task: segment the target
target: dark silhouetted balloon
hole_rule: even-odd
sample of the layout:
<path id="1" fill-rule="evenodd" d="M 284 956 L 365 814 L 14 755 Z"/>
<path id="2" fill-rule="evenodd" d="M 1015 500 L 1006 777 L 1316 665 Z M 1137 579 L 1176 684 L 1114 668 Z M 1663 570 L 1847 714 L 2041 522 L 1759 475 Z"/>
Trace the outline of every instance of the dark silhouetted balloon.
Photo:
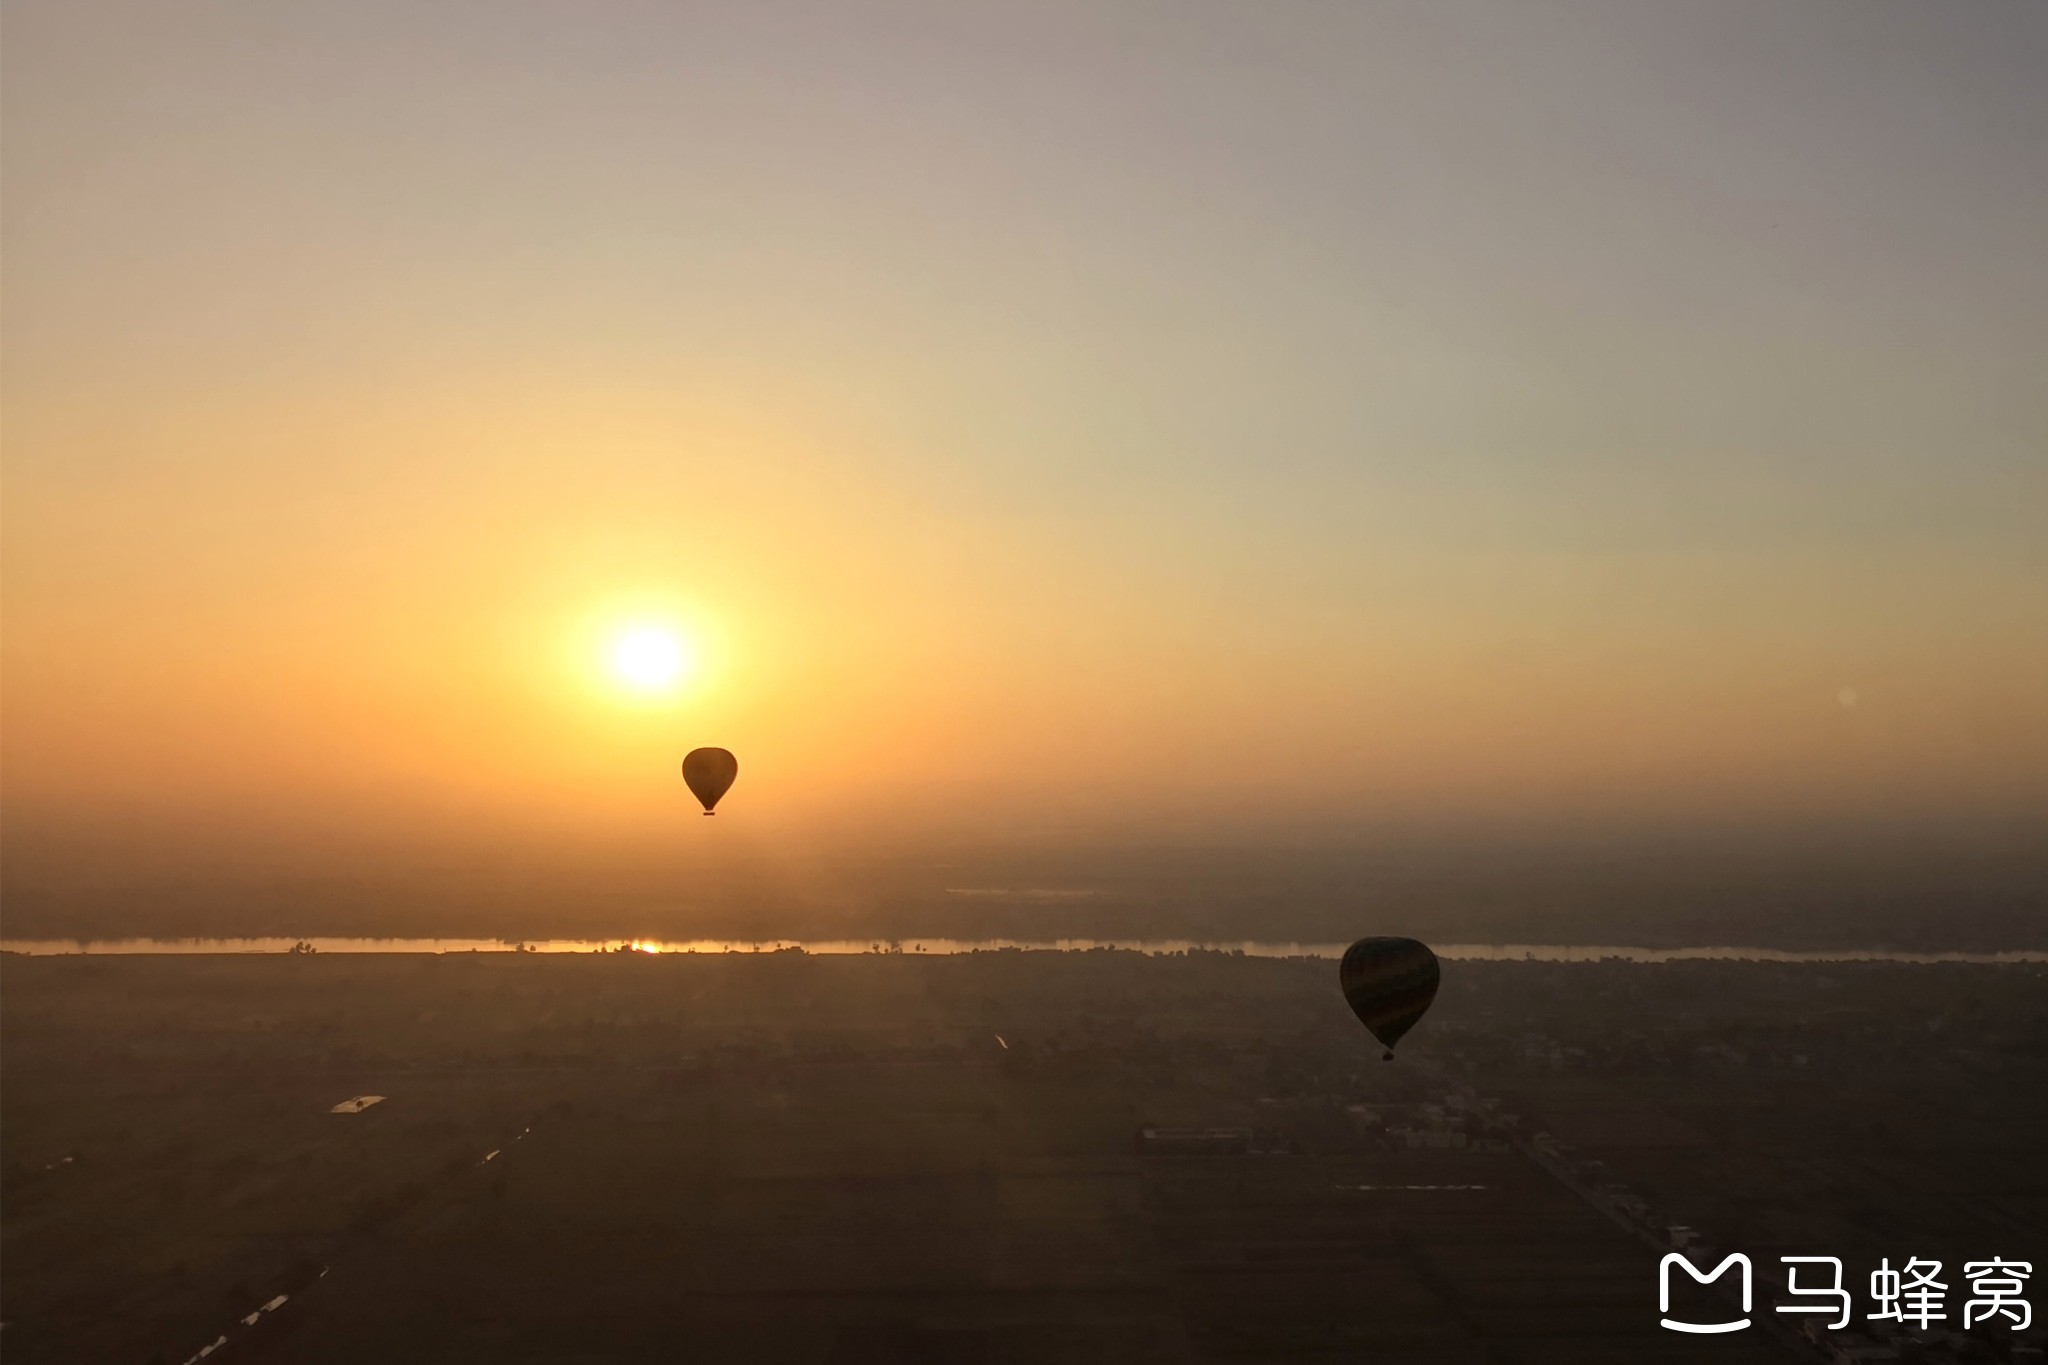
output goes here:
<path id="1" fill-rule="evenodd" d="M 1359 940 L 1346 951 L 1340 966 L 1340 983 L 1346 999 L 1354 1013 L 1386 1050 L 1384 1060 L 1393 1059 L 1393 1046 L 1428 1010 L 1438 989 L 1440 973 L 1437 958 L 1429 948 L 1416 940 L 1397 937 L 1371 937 Z"/>
<path id="2" fill-rule="evenodd" d="M 723 748 L 699 748 L 689 753 L 682 762 L 682 775 L 688 787 L 704 806 L 704 815 L 709 816 L 714 813 L 713 808 L 732 785 L 737 776 L 738 764 L 733 754 Z"/>

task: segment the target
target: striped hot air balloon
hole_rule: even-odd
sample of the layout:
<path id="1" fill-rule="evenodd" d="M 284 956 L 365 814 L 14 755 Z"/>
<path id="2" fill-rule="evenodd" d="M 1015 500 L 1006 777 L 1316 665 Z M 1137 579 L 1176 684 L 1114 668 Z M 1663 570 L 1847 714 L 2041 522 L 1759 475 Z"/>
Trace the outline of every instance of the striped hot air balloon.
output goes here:
<path id="1" fill-rule="evenodd" d="M 1347 1002 L 1363 1024 L 1386 1049 L 1383 1060 L 1393 1059 L 1393 1046 L 1428 1010 L 1438 989 L 1440 973 L 1437 957 L 1427 946 L 1415 940 L 1398 937 L 1370 937 L 1359 940 L 1346 951 L 1340 966 L 1340 983 Z"/>

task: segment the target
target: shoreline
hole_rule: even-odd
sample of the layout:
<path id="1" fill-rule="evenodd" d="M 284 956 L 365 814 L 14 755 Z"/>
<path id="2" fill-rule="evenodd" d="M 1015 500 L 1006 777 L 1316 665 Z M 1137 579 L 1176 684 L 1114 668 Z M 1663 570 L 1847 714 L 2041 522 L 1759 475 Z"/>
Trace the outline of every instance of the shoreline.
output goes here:
<path id="1" fill-rule="evenodd" d="M 172 938 L 0 940 L 0 953 L 31 957 L 106 956 L 417 955 L 478 954 L 552 955 L 632 952 L 644 956 L 714 956 L 795 953 L 820 956 L 946 956 L 998 952 L 1134 952 L 1149 956 L 1220 954 L 1262 958 L 1336 960 L 1345 951 L 1342 943 L 1159 939 L 1101 940 L 1084 939 L 750 940 L 376 938 L 311 936 L 248 938 Z M 1699 961 L 1750 962 L 1774 964 L 1881 963 L 1923 965 L 2048 965 L 2048 949 L 1924 952 L 1869 948 L 1794 950 L 1732 945 L 1667 948 L 1606 944 L 1448 944 L 1436 947 L 1437 956 L 1449 961 L 1526 962 L 1625 962 L 1646 965 Z"/>

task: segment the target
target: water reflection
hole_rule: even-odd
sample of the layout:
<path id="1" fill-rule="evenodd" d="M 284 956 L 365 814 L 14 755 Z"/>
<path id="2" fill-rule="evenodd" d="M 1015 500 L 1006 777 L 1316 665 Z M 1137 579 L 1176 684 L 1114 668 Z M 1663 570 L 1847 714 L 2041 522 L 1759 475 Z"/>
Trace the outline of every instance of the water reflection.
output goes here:
<path id="1" fill-rule="evenodd" d="M 515 940 L 460 938 L 269 937 L 87 940 L 0 940 L 0 951 L 33 955 L 393 953 L 439 954 L 516 953 L 761 954 L 780 952 L 822 954 L 954 954 L 1001 951 L 1134 951 L 1158 956 L 1215 951 L 1271 958 L 1341 958 L 1347 944 L 1335 943 L 1161 939 L 985 939 L 731 940 L 581 939 Z M 1564 962 L 1614 960 L 1641 963 L 1696 961 L 2048 964 L 2048 952 L 2033 950 L 1990 952 L 1911 952 L 1876 949 L 1787 950 L 1734 946 L 1654 948 L 1621 945 L 1445 944 L 1434 946 L 1438 957 L 1451 960 Z"/>

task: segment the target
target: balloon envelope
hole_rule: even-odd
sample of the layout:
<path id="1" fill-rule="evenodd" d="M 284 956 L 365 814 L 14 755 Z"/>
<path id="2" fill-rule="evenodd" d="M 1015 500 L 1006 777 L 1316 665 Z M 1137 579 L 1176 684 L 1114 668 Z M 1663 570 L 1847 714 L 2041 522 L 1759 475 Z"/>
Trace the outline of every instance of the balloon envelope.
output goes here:
<path id="1" fill-rule="evenodd" d="M 1340 981 L 1346 1000 L 1359 1019 L 1387 1050 L 1386 1057 L 1391 1060 L 1393 1045 L 1426 1013 L 1438 989 L 1440 972 L 1437 958 L 1429 948 L 1416 940 L 1396 937 L 1371 937 L 1359 940 L 1346 951 L 1340 966 Z"/>
<path id="2" fill-rule="evenodd" d="M 732 785 L 737 775 L 738 765 L 735 756 L 725 749 L 708 747 L 692 750 L 682 762 L 682 775 L 688 787 L 702 804 L 706 815 L 711 815 L 716 804 Z"/>

